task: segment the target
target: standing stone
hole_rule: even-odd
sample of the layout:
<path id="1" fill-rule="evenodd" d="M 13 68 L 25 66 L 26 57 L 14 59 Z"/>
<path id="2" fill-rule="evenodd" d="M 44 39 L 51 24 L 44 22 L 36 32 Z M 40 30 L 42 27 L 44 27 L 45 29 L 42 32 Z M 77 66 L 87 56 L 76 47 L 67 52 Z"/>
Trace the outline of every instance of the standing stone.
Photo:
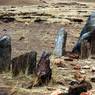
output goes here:
<path id="1" fill-rule="evenodd" d="M 58 32 L 55 40 L 55 44 L 54 55 L 58 56 L 59 57 L 63 56 L 65 53 L 66 42 L 67 36 L 67 32 L 64 31 L 64 28 L 61 28 Z"/>
<path id="2" fill-rule="evenodd" d="M 37 52 L 36 51 L 32 51 L 28 53 L 26 53 L 24 54 L 19 56 L 12 59 L 12 75 L 15 76 L 19 75 L 21 73 L 29 75 L 34 73 L 36 68 Z"/>
<path id="3" fill-rule="evenodd" d="M 44 52 L 43 52 L 41 57 L 37 65 L 36 71 L 37 79 L 38 77 L 37 81 L 36 86 L 43 85 L 47 85 L 50 80 L 51 80 L 52 72 L 51 68 L 50 67 L 50 57 L 49 59 L 50 55 L 51 54 Z"/>
<path id="4" fill-rule="evenodd" d="M 80 53 L 81 52 L 80 49 L 81 45 L 81 41 L 83 41 L 83 39 L 86 40 L 84 39 L 88 40 L 90 36 L 90 33 L 94 31 L 92 30 L 95 30 L 95 12 L 93 12 L 89 17 L 85 25 L 80 34 L 80 36 L 78 41 L 74 47 L 72 51 L 72 52 L 76 52 Z"/>
<path id="5" fill-rule="evenodd" d="M 92 32 L 95 28 L 95 12 L 93 12 L 89 17 L 86 24 L 85 25 L 82 31 L 81 32 L 80 37 L 84 34 L 88 32 Z"/>
<path id="6" fill-rule="evenodd" d="M 7 71 L 9 71 L 11 62 L 11 38 L 8 36 L 4 36 L 0 38 L 0 72 Z"/>

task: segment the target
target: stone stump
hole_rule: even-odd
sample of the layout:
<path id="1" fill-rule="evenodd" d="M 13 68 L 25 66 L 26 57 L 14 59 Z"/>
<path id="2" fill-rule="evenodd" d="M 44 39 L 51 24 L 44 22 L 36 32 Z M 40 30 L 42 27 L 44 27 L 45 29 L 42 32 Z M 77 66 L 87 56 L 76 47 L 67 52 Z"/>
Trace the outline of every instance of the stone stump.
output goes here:
<path id="1" fill-rule="evenodd" d="M 63 56 L 65 53 L 66 42 L 67 36 L 67 32 L 64 31 L 64 28 L 61 28 L 58 32 L 55 40 L 55 44 L 54 53 L 53 51 L 54 55 L 55 55 L 59 57 Z"/>
<path id="2" fill-rule="evenodd" d="M 7 71 L 11 70 L 10 69 L 11 59 L 11 38 L 8 36 L 4 36 L 0 38 L 0 72 Z"/>

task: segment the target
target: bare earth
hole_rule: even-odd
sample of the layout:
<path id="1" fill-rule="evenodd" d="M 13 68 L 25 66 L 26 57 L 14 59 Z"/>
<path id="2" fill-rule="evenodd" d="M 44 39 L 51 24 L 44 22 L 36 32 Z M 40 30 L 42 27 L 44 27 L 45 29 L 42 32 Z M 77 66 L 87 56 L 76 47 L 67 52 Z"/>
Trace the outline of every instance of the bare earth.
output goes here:
<path id="1" fill-rule="evenodd" d="M 79 34 L 85 24 L 88 17 L 94 10 L 95 6 L 94 2 L 82 2 L 76 1 L 76 2 L 72 0 L 70 3 L 70 1 L 62 0 L 49 0 L 51 1 L 43 0 L 4 0 L 0 0 L 0 25 L 1 35 L 6 34 L 10 35 L 12 38 L 12 57 L 18 56 L 24 53 L 29 51 L 34 50 L 38 52 L 38 60 L 40 55 L 41 56 L 42 51 L 47 51 L 52 52 L 54 48 L 54 44 L 55 38 L 57 32 L 60 28 L 64 27 L 65 31 L 67 31 L 68 35 L 67 43 L 66 48 L 67 51 L 71 51 L 77 40 L 79 36 Z M 52 64 L 51 66 L 53 70 L 53 79 L 54 83 L 51 82 L 48 86 L 41 87 L 37 88 L 33 88 L 29 90 L 22 88 L 21 85 L 29 82 L 34 78 L 30 76 L 20 76 L 15 79 L 11 77 L 10 73 L 0 75 L 0 86 L 7 86 L 10 88 L 15 88 L 16 92 L 15 94 L 18 95 L 28 95 L 26 94 L 35 95 L 50 95 L 51 92 L 56 89 L 59 88 L 65 91 L 65 89 L 69 87 L 69 82 L 73 80 L 74 80 L 74 72 L 76 72 L 71 64 L 73 62 L 69 62 L 63 61 L 66 66 L 65 68 L 61 68 L 57 67 L 51 63 Z M 95 60 L 91 59 L 86 59 L 88 60 L 74 60 L 73 63 L 76 64 L 81 64 L 82 66 L 87 65 L 91 66 L 90 67 L 94 66 Z M 85 74 L 88 80 L 94 75 L 89 68 L 84 70 L 86 72 Z M 1 17 L 6 17 L 13 18 L 13 21 L 9 22 L 3 21 L 5 20 Z M 56 83 L 58 82 L 56 81 L 64 81 L 64 85 Z M 95 88 L 95 83 L 92 83 L 93 87 L 94 90 Z M 82 21 L 78 23 L 77 19 Z M 21 37 L 25 38 L 21 40 L 20 39 Z M 64 57 L 61 58 L 64 60 Z M 93 95 L 95 95 L 94 92 Z"/>

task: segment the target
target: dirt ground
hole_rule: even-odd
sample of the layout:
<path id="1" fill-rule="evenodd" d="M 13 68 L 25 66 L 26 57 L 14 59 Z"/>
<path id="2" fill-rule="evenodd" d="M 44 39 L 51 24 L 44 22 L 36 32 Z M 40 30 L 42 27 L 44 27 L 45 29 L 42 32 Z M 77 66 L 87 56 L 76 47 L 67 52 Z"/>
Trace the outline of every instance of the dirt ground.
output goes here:
<path id="1" fill-rule="evenodd" d="M 77 41 L 80 33 L 82 29 L 85 24 L 88 17 L 94 10 L 95 6 L 94 2 L 90 2 L 82 1 L 83 2 L 78 1 L 54 0 L 47 1 L 41 0 L 28 0 L 27 2 L 24 0 L 13 0 L 15 1 L 9 0 L 4 1 L 0 0 L 0 27 L 1 32 L 0 33 L 2 35 L 6 34 L 11 36 L 12 40 L 12 58 L 13 58 L 22 54 L 33 50 L 37 51 L 38 55 L 38 60 L 42 52 L 45 51 L 52 52 L 54 48 L 54 44 L 56 35 L 58 30 L 63 27 L 68 34 L 66 48 L 67 51 L 72 51 L 72 49 Z M 90 69 L 83 69 L 88 81 L 95 74 L 91 72 L 91 69 L 94 65 L 95 60 L 88 58 L 90 59 L 84 60 L 74 60 L 71 62 L 64 61 L 64 64 L 67 66 L 63 68 L 55 66 L 52 62 L 51 65 L 53 72 L 53 79 L 54 83 L 51 82 L 48 86 L 41 87 L 37 88 L 35 87 L 31 89 L 23 89 L 21 85 L 29 82 L 33 80 L 33 76 L 20 76 L 16 78 L 12 78 L 10 73 L 5 73 L 0 75 L 0 86 L 7 86 L 10 88 L 15 88 L 16 90 L 16 95 L 27 95 L 25 94 L 34 95 L 50 95 L 50 93 L 54 90 L 59 88 L 63 90 L 64 92 L 69 87 L 69 83 L 73 80 L 74 80 L 74 72 L 76 72 L 77 71 L 73 69 L 72 62 L 75 64 L 81 64 L 79 65 L 83 66 L 87 65 L 90 66 Z M 58 84 L 58 81 L 64 81 L 64 85 L 62 84 Z M 92 83 L 93 87 L 94 90 L 95 88 L 95 83 Z M 10 3 L 15 5 L 9 5 L 11 4 Z M 64 60 L 64 57 L 61 58 Z M 21 40 L 19 39 L 24 38 Z M 10 17 L 10 22 L 9 20 Z"/>

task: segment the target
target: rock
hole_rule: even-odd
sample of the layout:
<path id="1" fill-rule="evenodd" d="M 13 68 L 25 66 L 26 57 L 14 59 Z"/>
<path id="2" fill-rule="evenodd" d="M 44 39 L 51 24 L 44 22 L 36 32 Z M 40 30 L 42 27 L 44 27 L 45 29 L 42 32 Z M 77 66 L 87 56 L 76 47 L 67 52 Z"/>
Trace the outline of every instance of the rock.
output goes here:
<path id="1" fill-rule="evenodd" d="M 57 84 L 64 85 L 66 84 L 65 80 L 60 80 L 56 81 Z"/>
<path id="2" fill-rule="evenodd" d="M 47 90 L 52 91 L 57 90 L 53 87 L 47 87 Z"/>
<path id="3" fill-rule="evenodd" d="M 79 95 L 92 95 L 92 94 L 88 92 L 84 92 Z"/>
<path id="4" fill-rule="evenodd" d="M 81 65 L 78 64 L 74 66 L 75 71 L 76 70 L 80 70 L 81 69 Z"/>
<path id="5" fill-rule="evenodd" d="M 81 68 L 83 69 L 90 69 L 90 66 L 86 65 Z"/>
<path id="6" fill-rule="evenodd" d="M 55 90 L 55 91 L 50 94 L 52 95 L 64 95 L 63 91 L 60 89 L 59 89 Z"/>
<path id="7" fill-rule="evenodd" d="M 95 76 L 93 76 L 92 78 L 91 76 L 91 80 L 90 78 L 91 82 L 95 82 Z"/>
<path id="8" fill-rule="evenodd" d="M 76 72 L 74 75 L 74 78 L 79 81 L 82 81 L 86 79 L 86 75 L 81 75 L 80 72 Z"/>
<path id="9" fill-rule="evenodd" d="M 17 76 L 21 71 L 23 74 L 26 74 L 30 75 L 34 73 L 36 68 L 36 64 L 37 52 L 36 51 L 32 51 L 28 53 L 26 53 L 24 54 L 19 56 L 12 59 L 12 72 L 13 76 Z"/>
<path id="10" fill-rule="evenodd" d="M 64 60 L 65 59 L 57 58 L 53 60 L 53 64 L 57 65 L 59 67 L 65 67 Z"/>
<path id="11" fill-rule="evenodd" d="M 50 53 L 44 52 L 43 52 L 41 57 L 37 65 L 36 72 L 37 78 L 38 78 L 36 86 L 37 85 L 38 86 L 43 85 L 47 85 L 51 79 L 52 73 L 52 71 L 50 67 L 50 60 L 49 56 L 50 58 Z"/>
<path id="12" fill-rule="evenodd" d="M 79 55 L 77 54 L 72 53 L 74 54 L 68 54 L 69 58 L 76 59 L 80 58 L 79 57 Z"/>
<path id="13" fill-rule="evenodd" d="M 87 91 L 92 89 L 92 86 L 90 82 L 84 80 L 79 83 L 75 85 L 70 86 L 68 93 L 68 95 L 79 95 L 83 92 L 87 92 Z"/>
<path id="14" fill-rule="evenodd" d="M 54 55 L 57 55 L 55 56 L 60 57 L 64 55 L 65 53 L 65 49 L 67 36 L 67 32 L 64 31 L 64 28 L 61 28 L 58 32 L 55 40 L 55 44 L 54 53 L 53 51 Z"/>
<path id="15" fill-rule="evenodd" d="M 19 41 L 21 41 L 25 39 L 26 38 L 22 36 L 22 37 L 19 38 Z"/>
<path id="16" fill-rule="evenodd" d="M 11 37 L 10 37 L 6 35 L 5 35 L 1 37 L 0 38 L 0 72 L 7 71 L 11 70 L 10 69 L 11 59 Z"/>
<path id="17" fill-rule="evenodd" d="M 87 73 L 83 70 L 81 70 L 80 72 L 81 74 L 85 74 Z"/>
<path id="18" fill-rule="evenodd" d="M 73 61 L 73 59 L 71 58 L 64 58 L 65 61 Z"/>
<path id="19" fill-rule="evenodd" d="M 95 72 L 95 67 L 93 66 L 91 71 L 94 72 Z"/>
<path id="20" fill-rule="evenodd" d="M 77 43 L 73 49 L 73 52 L 80 52 L 80 45 L 81 47 L 80 42 L 84 39 L 85 39 L 89 40 L 90 34 L 95 28 L 95 12 L 93 12 L 88 18 L 88 19 L 85 25 L 80 34 L 80 36 Z"/>

